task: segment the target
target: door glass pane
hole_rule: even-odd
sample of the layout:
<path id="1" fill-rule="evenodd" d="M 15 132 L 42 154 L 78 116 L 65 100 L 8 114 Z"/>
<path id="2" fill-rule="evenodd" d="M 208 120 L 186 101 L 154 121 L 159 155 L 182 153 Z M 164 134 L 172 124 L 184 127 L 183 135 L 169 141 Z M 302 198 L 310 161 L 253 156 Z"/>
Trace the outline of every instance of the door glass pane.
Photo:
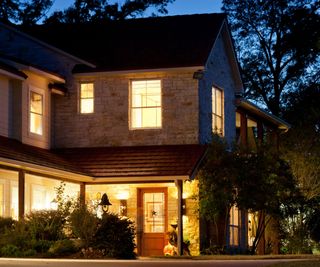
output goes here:
<path id="1" fill-rule="evenodd" d="M 143 199 L 144 215 L 144 232 L 147 233 L 161 233 L 165 231 L 165 209 L 164 205 L 165 201 L 164 196 L 165 198 L 164 193 L 144 193 Z"/>

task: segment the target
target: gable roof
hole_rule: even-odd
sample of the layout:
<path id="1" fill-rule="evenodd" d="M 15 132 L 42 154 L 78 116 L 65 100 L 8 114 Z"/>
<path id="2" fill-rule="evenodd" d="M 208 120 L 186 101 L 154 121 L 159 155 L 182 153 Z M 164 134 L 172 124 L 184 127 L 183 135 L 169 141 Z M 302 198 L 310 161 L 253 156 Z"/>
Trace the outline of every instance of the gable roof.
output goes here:
<path id="1" fill-rule="evenodd" d="M 39 25 L 21 28 L 25 32 L 41 40 L 57 47 L 71 54 L 96 64 L 97 68 L 94 69 L 87 66 L 80 66 L 73 71 L 78 72 L 131 70 L 184 67 L 197 66 L 204 66 L 225 19 L 225 14 L 199 14 L 195 15 L 187 15 L 124 20 L 125 21 L 112 21 L 100 24 L 69 24 Z"/>

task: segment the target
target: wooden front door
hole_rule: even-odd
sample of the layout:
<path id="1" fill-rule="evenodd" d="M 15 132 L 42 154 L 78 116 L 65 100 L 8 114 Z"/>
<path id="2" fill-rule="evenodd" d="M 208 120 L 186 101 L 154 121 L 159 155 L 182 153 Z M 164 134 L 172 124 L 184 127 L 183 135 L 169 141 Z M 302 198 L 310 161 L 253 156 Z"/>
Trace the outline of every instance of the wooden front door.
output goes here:
<path id="1" fill-rule="evenodd" d="M 167 188 L 144 188 L 142 189 L 138 189 L 138 231 L 138 251 L 139 255 L 144 256 L 150 256 L 163 255 L 163 249 L 165 245 L 166 238 L 167 224 Z"/>

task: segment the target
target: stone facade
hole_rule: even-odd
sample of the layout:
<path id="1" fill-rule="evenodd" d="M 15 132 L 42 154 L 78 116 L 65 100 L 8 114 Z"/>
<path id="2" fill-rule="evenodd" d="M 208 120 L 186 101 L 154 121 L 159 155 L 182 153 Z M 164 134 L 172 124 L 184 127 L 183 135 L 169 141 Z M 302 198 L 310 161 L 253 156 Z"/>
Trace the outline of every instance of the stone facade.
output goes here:
<path id="1" fill-rule="evenodd" d="M 121 75 L 77 76 L 77 82 L 70 92 L 69 97 L 56 97 L 54 102 L 55 116 L 54 120 L 55 134 L 54 138 L 56 147 L 84 147 L 107 146 L 161 145 L 180 144 L 194 144 L 198 143 L 198 118 L 199 114 L 197 80 L 193 80 L 193 72 L 169 72 L 158 72 L 136 73 Z M 130 81 L 136 79 L 161 79 L 162 85 L 162 128 L 158 129 L 143 129 L 129 130 L 129 93 Z M 79 114 L 79 82 L 94 82 L 94 114 Z"/>

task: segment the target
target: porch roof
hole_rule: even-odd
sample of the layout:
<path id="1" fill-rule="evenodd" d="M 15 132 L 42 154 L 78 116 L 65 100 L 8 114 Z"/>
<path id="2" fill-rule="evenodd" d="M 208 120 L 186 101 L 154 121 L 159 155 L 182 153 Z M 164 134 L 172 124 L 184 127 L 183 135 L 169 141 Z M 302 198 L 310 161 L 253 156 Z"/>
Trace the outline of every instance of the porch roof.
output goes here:
<path id="1" fill-rule="evenodd" d="M 117 179 L 122 178 L 127 178 L 133 181 L 141 177 L 159 177 L 172 177 L 172 179 L 178 176 L 191 177 L 194 175 L 200 162 L 206 151 L 206 146 L 200 145 L 177 145 L 155 146 L 108 147 L 84 148 L 71 148 L 51 150 L 44 149 L 24 144 L 16 140 L 0 136 L 0 158 L 9 162 L 19 162 L 21 167 L 25 164 L 31 164 L 37 168 L 36 166 L 49 168 L 64 171 L 73 174 L 78 174 L 93 178 L 92 182 L 98 182 L 105 178 L 103 181 L 113 178 Z"/>
<path id="2" fill-rule="evenodd" d="M 29 145 L 23 144 L 16 140 L 2 136 L 0 136 L 0 157 L 12 161 L 37 165 L 42 167 L 46 167 L 65 171 L 85 175 L 85 172 L 81 170 L 81 168 L 66 160 L 62 157 L 53 153 L 49 150 L 36 147 Z"/>
<path id="3" fill-rule="evenodd" d="M 155 177 L 172 176 L 172 180 L 176 176 L 185 176 L 192 177 L 206 151 L 206 146 L 193 144 L 195 145 L 179 145 L 145 146 L 113 147 L 85 148 L 77 148 L 61 149 L 54 151 L 59 155 L 81 167 L 86 172 L 91 176 L 95 178 L 101 178 L 150 177 Z"/>

